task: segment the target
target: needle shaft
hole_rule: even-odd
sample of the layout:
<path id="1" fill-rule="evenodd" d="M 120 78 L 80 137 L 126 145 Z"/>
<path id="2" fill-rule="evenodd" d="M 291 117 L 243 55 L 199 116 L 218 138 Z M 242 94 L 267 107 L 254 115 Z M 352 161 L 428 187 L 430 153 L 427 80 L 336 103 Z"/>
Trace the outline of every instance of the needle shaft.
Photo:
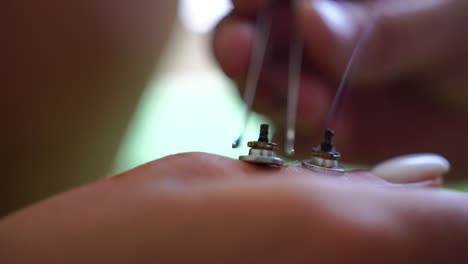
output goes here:
<path id="1" fill-rule="evenodd" d="M 382 0 L 378 0 L 374 5 L 372 13 L 368 23 L 364 27 L 353 49 L 350 57 L 347 63 L 338 87 L 326 120 L 327 120 L 327 127 L 331 126 L 332 119 L 336 112 L 343 96 L 343 93 L 347 84 L 352 71 L 358 61 L 359 56 L 364 46 L 369 40 L 371 36 L 380 13 L 381 5 L 386 1 Z"/>
<path id="2" fill-rule="evenodd" d="M 296 30 L 291 42 L 290 47 L 288 77 L 288 101 L 287 106 L 286 129 L 286 135 L 285 150 L 287 155 L 293 155 L 295 150 L 294 150 L 296 127 L 295 129 L 300 88 L 301 72 L 303 50 L 303 40 L 300 32 Z"/>

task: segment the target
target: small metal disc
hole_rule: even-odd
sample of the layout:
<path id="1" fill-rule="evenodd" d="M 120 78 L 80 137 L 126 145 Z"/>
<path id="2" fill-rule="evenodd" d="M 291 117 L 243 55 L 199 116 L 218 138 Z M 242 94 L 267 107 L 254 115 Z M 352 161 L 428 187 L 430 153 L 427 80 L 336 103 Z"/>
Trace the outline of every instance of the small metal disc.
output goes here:
<path id="1" fill-rule="evenodd" d="M 249 154 L 245 156 L 240 156 L 239 159 L 240 160 L 251 163 L 264 165 L 269 166 L 284 166 L 284 161 L 280 158 L 276 157 L 274 150 L 278 147 L 276 143 L 269 142 L 268 138 L 268 134 L 269 124 L 262 124 L 260 130 L 260 135 L 258 141 L 252 141 L 248 142 L 248 147 L 250 147 Z"/>
<path id="2" fill-rule="evenodd" d="M 240 156 L 239 159 L 240 160 L 251 163 L 266 165 L 277 166 L 282 166 L 284 165 L 284 161 L 280 158 L 276 157 L 260 156 L 252 155 L 249 155 L 245 156 Z"/>
<path id="3" fill-rule="evenodd" d="M 341 166 L 330 167 L 326 167 L 318 165 L 313 161 L 315 160 L 307 160 L 302 162 L 303 166 L 307 168 L 308 169 L 321 173 L 336 175 L 343 175 L 345 171 Z"/>

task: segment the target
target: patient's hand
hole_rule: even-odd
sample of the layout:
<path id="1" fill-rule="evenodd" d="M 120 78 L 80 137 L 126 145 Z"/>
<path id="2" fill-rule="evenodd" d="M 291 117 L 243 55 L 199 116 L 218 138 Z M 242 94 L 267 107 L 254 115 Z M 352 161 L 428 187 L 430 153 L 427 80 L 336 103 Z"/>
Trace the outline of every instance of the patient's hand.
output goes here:
<path id="1" fill-rule="evenodd" d="M 468 196 L 434 189 L 422 188 L 416 183 L 409 185 L 391 183 L 368 172 L 353 172 L 340 177 L 319 174 L 300 167 L 268 168 L 257 166 L 226 158 L 207 154 L 181 154 L 155 161 L 120 175 L 94 183 L 58 196 L 10 216 L 0 222 L 0 255 L 5 263 L 37 262 L 42 263 L 342 263 L 444 263 L 468 257 Z M 437 181 L 441 175 L 429 179 Z M 429 178 L 420 178 L 426 182 Z"/>

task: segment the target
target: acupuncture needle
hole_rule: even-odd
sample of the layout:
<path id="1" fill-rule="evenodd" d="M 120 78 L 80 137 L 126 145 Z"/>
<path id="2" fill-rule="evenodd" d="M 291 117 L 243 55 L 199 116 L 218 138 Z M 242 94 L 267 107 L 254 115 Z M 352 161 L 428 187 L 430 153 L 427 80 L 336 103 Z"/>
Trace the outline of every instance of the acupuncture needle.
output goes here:
<path id="1" fill-rule="evenodd" d="M 343 93 L 353 69 L 355 68 L 362 50 L 371 37 L 380 14 L 381 7 L 385 1 L 383 0 L 378 0 L 374 3 L 369 21 L 364 27 L 354 46 L 343 73 L 330 108 L 329 112 L 327 116 L 327 127 L 330 127 L 333 118 L 338 108 L 340 102 L 343 96 Z"/>
<path id="2" fill-rule="evenodd" d="M 258 85 L 264 62 L 271 31 L 272 21 L 272 7 L 269 6 L 261 10 L 255 30 L 253 47 L 247 77 L 243 98 L 246 105 L 246 111 L 241 129 L 240 135 L 232 144 L 232 148 L 237 148 L 241 143 L 251 117 L 253 106 Z"/>
<path id="3" fill-rule="evenodd" d="M 286 134 L 285 151 L 287 155 L 293 155 L 295 151 L 294 147 L 295 141 L 297 110 L 299 97 L 301 77 L 301 71 L 303 51 L 304 47 L 303 40 L 301 33 L 296 29 L 290 45 L 289 57 L 288 82 L 288 95 L 286 123 Z"/>

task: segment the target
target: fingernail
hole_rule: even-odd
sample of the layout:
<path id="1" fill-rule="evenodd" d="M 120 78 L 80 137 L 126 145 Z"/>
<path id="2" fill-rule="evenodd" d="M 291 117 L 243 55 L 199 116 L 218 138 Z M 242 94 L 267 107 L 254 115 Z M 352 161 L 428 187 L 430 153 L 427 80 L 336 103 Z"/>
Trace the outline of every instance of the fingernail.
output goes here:
<path id="1" fill-rule="evenodd" d="M 411 155 L 401 156 L 383 162 L 375 166 L 371 171 L 375 175 L 393 183 L 411 183 L 436 179 L 441 177 L 450 170 L 450 164 L 448 160 L 441 156 L 436 154 L 413 154 Z"/>

